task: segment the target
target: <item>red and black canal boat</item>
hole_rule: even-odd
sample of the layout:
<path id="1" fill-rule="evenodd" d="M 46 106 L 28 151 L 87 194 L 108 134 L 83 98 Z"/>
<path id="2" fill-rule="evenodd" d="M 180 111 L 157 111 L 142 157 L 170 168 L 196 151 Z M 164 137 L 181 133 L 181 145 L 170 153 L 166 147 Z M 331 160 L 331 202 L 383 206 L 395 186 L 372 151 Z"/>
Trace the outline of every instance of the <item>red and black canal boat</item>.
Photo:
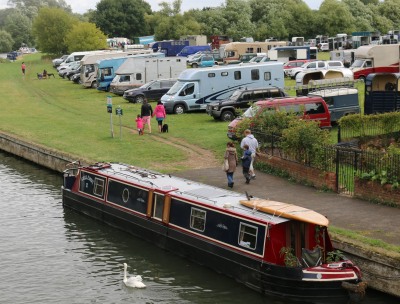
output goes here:
<path id="1" fill-rule="evenodd" d="M 289 204 L 250 197 L 246 195 L 196 182 L 120 163 L 99 163 L 89 166 L 71 166 L 64 171 L 64 184 L 62 188 L 63 205 L 90 216 L 156 244 L 161 247 L 225 274 L 253 289 L 264 294 L 305 302 L 320 303 L 345 303 L 349 297 L 362 299 L 364 292 L 360 270 L 351 261 L 344 259 L 329 263 L 327 258 L 332 256 L 334 252 L 327 229 L 328 221 L 325 217 L 311 210 Z"/>

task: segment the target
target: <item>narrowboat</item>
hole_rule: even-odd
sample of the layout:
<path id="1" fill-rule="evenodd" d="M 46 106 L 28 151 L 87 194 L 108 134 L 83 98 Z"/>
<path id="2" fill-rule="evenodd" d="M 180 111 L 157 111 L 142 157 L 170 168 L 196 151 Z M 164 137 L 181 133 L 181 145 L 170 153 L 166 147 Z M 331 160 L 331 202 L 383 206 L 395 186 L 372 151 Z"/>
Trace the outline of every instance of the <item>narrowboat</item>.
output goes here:
<path id="1" fill-rule="evenodd" d="M 121 163 L 101 163 L 85 166 L 73 162 L 64 172 L 64 182 L 62 188 L 62 197 L 63 205 L 151 242 L 162 248 L 170 251 L 229 276 L 262 294 L 296 301 L 316 303 L 345 303 L 350 298 L 358 300 L 364 296 L 366 284 L 362 282 L 360 269 L 350 261 L 338 254 L 339 259 L 328 259 L 335 256 L 327 229 L 329 219 L 311 210 L 290 204 L 262 199 L 224 189 Z"/>

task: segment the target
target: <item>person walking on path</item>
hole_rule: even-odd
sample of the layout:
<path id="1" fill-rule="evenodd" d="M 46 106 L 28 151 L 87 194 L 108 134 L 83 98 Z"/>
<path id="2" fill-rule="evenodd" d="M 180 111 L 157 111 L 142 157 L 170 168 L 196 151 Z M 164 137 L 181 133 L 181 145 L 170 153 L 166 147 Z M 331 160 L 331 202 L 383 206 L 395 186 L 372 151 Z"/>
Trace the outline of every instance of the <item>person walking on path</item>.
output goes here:
<path id="1" fill-rule="evenodd" d="M 156 119 L 158 123 L 158 127 L 160 134 L 162 131 L 162 127 L 164 119 L 166 119 L 166 113 L 165 108 L 160 100 L 156 106 L 154 112 L 152 116 L 156 116 Z"/>
<path id="2" fill-rule="evenodd" d="M 135 122 L 136 120 L 136 124 L 137 130 L 139 135 L 143 135 L 143 121 L 142 117 L 138 114 L 136 119 Z"/>
<path id="3" fill-rule="evenodd" d="M 22 72 L 25 77 L 26 66 L 24 62 L 22 62 L 21 67 Z"/>
<path id="4" fill-rule="evenodd" d="M 245 145 L 248 145 L 249 149 L 251 153 L 251 163 L 249 169 L 249 171 L 251 178 L 255 179 L 254 167 L 253 166 L 256 154 L 257 151 L 259 146 L 258 141 L 254 136 L 248 128 L 244 132 L 245 137 L 242 140 L 240 145 L 243 150 Z"/>
<path id="5" fill-rule="evenodd" d="M 145 99 L 141 107 L 141 115 L 143 122 L 143 132 L 144 134 L 144 129 L 146 125 L 147 124 L 149 131 L 150 134 L 151 132 L 151 118 L 153 114 L 153 110 L 151 106 L 148 102 L 147 99 Z"/>
<path id="6" fill-rule="evenodd" d="M 251 154 L 252 154 L 250 150 L 249 151 L 249 147 L 246 143 L 243 147 L 244 151 L 244 153 L 241 159 L 242 161 L 243 174 L 246 180 L 246 184 L 248 184 L 250 183 L 251 175 L 249 171 L 250 171 L 250 167 L 252 159 Z"/>
<path id="7" fill-rule="evenodd" d="M 234 184 L 234 180 L 233 176 L 237 166 L 238 160 L 237 152 L 235 146 L 233 142 L 228 142 L 224 157 L 224 159 L 228 161 L 228 165 L 229 167 L 227 171 L 226 172 L 228 183 L 228 187 L 232 188 Z"/>

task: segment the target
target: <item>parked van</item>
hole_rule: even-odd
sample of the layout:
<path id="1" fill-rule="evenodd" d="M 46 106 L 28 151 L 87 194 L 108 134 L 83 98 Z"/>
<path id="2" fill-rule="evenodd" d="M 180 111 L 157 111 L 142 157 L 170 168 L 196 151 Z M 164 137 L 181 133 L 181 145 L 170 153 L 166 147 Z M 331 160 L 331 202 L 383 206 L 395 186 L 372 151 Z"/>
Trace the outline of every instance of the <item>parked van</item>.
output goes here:
<path id="1" fill-rule="evenodd" d="M 304 63 L 301 67 L 293 68 L 289 71 L 288 70 L 287 75 L 293 79 L 295 79 L 298 73 L 308 70 L 318 70 L 330 68 L 334 68 L 335 69 L 340 68 L 344 68 L 343 62 L 339 61 L 312 61 L 310 62 Z"/>
<path id="2" fill-rule="evenodd" d="M 215 119 L 219 119 L 223 121 L 232 121 L 237 115 L 237 111 L 241 109 L 244 110 L 250 107 L 253 103 L 263 99 L 281 97 L 285 97 L 289 96 L 280 88 L 276 87 L 270 87 L 266 88 L 247 88 L 239 89 L 234 92 L 231 97 L 225 100 L 217 102 L 213 102 L 207 105 L 206 112 Z"/>
<path id="3" fill-rule="evenodd" d="M 186 46 L 176 55 L 178 56 L 187 57 L 200 51 L 205 52 L 211 52 L 211 48 L 210 45 L 188 45 L 190 46 Z"/>
<path id="4" fill-rule="evenodd" d="M 267 62 L 269 63 L 235 65 L 221 66 L 214 66 L 210 68 L 192 69 L 187 69 L 180 74 L 177 81 L 174 85 L 161 99 L 168 113 L 172 113 L 179 114 L 192 111 L 206 110 L 207 103 L 223 100 L 231 96 L 233 92 L 242 87 L 252 88 L 253 87 L 268 87 L 275 86 L 280 88 L 284 88 L 284 79 L 282 63 L 278 62 Z"/>
<path id="5" fill-rule="evenodd" d="M 358 90 L 354 88 L 337 87 L 333 88 L 318 90 L 314 91 L 308 94 L 308 96 L 318 96 L 323 98 L 327 105 L 330 113 L 331 122 L 336 122 L 342 117 L 347 115 L 360 113 L 360 108 L 358 94 Z"/>
<path id="6" fill-rule="evenodd" d="M 269 111 L 272 114 L 277 111 L 284 111 L 288 113 L 296 113 L 298 117 L 307 120 L 313 120 L 318 121 L 321 128 L 331 128 L 330 115 L 326 102 L 321 97 L 317 96 L 311 97 L 293 97 L 278 99 L 271 99 L 259 101 L 245 111 L 243 115 L 232 121 L 228 126 L 227 136 L 233 140 L 237 139 L 236 132 L 236 128 L 239 122 L 245 118 L 252 118 L 259 115 L 265 111 Z"/>

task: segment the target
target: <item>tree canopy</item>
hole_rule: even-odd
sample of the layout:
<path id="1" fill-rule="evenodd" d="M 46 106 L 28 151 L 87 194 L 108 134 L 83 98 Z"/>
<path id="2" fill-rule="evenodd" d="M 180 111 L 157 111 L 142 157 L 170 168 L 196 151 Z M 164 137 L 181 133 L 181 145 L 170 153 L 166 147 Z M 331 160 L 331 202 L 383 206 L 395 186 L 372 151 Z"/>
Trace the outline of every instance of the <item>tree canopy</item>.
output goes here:
<path id="1" fill-rule="evenodd" d="M 100 31 L 93 23 L 85 22 L 78 22 L 72 26 L 72 28 L 67 34 L 65 38 L 65 43 L 68 49 L 68 52 L 79 51 L 89 51 L 94 50 L 103 49 L 107 48 L 106 38 L 105 34 Z"/>
<path id="2" fill-rule="evenodd" d="M 131 38 L 138 36 L 149 35 L 149 27 L 145 20 L 145 14 L 151 14 L 151 8 L 149 4 L 142 0 L 101 0 L 97 5 L 95 11 L 90 16 L 90 21 L 96 24 L 104 33 L 110 37 L 122 37 Z"/>
<path id="3" fill-rule="evenodd" d="M 65 11 L 57 8 L 42 7 L 39 12 L 33 23 L 32 30 L 37 42 L 37 46 L 41 51 L 53 54 L 62 54 L 66 53 L 68 49 L 65 38 L 69 32 L 78 21 Z"/>

